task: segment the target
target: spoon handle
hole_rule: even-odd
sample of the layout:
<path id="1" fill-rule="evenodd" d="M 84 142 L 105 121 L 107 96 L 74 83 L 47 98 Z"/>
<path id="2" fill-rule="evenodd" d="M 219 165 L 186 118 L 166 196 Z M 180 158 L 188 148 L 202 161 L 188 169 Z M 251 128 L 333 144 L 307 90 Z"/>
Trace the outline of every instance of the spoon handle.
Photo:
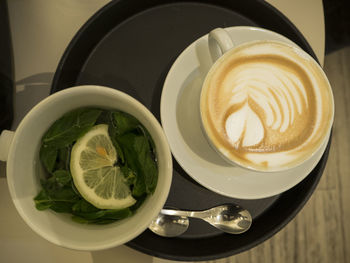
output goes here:
<path id="1" fill-rule="evenodd" d="M 162 209 L 161 212 L 162 214 L 169 215 L 182 216 L 186 217 L 199 218 L 204 218 L 206 215 L 205 211 L 186 211 L 182 210 L 166 209 Z"/>

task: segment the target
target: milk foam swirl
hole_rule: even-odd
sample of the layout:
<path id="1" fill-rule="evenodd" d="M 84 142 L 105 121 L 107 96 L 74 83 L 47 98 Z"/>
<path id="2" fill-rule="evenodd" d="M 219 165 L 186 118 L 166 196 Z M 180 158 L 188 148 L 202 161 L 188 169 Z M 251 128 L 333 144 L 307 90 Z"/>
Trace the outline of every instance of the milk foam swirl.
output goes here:
<path id="1" fill-rule="evenodd" d="M 288 129 L 293 129 L 293 125 L 299 126 L 296 120 L 299 115 L 307 115 L 308 110 L 308 102 L 307 93 L 303 83 L 296 74 L 285 69 L 277 63 L 269 62 L 249 62 L 239 66 L 227 74 L 222 83 L 222 92 L 221 96 L 231 96 L 226 113 L 225 129 L 228 137 L 232 144 L 240 144 L 244 147 L 259 145 L 267 135 L 269 128 L 282 134 Z"/>
<path id="2" fill-rule="evenodd" d="M 287 165 L 303 157 L 309 152 L 315 149 L 321 140 L 320 131 L 328 127 L 332 115 L 331 94 L 323 75 L 317 71 L 315 65 L 299 54 L 297 50 L 285 47 L 276 43 L 265 43 L 267 44 L 252 45 L 234 52 L 230 56 L 226 57 L 216 66 L 210 72 L 204 84 L 206 88 L 202 95 L 205 99 L 201 98 L 201 111 L 203 123 L 211 140 L 226 156 L 254 166 L 272 167 L 276 165 Z"/>

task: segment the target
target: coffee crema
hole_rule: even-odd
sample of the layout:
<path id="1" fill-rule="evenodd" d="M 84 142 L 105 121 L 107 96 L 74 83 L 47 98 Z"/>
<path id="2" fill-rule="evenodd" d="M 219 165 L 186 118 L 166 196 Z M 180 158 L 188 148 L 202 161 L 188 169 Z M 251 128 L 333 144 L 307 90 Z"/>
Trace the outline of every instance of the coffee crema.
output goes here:
<path id="1" fill-rule="evenodd" d="M 253 169 L 273 171 L 291 167 L 300 163 L 318 149 L 329 132 L 333 117 L 333 97 L 329 83 L 322 70 L 306 55 L 298 49 L 275 41 L 261 41 L 240 46 L 228 52 L 216 62 L 208 74 L 203 85 L 200 104 L 202 121 L 205 131 L 214 147 L 230 160 Z"/>

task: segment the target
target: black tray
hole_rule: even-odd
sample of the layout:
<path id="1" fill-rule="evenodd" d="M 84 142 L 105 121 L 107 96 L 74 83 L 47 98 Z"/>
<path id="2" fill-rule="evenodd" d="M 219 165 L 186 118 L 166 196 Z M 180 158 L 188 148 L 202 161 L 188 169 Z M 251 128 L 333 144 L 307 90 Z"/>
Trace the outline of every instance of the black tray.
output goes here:
<path id="1" fill-rule="evenodd" d="M 51 92 L 55 92 L 75 85 L 92 84 L 109 86 L 123 91 L 136 98 L 152 111 L 156 117 L 160 119 L 160 99 L 163 83 L 167 73 L 177 56 L 191 43 L 214 28 L 244 25 L 258 26 L 269 29 L 284 35 L 295 42 L 316 59 L 314 53 L 302 35 L 286 17 L 264 1 L 237 1 L 179 1 L 163 0 L 121 0 L 111 2 L 100 10 L 80 29 L 67 48 L 60 62 L 55 75 Z M 255 200 L 242 200 L 225 197 L 212 192 L 195 183 L 174 159 L 173 183 L 166 205 L 183 209 L 203 209 L 222 203 L 233 202 L 243 206 L 251 212 L 253 217 L 253 225 L 249 231 L 241 235 L 231 235 L 222 233 L 205 223 L 192 219 L 190 228 L 183 236 L 176 238 L 162 238 L 147 230 L 126 245 L 143 252 L 155 256 L 169 259 L 191 261 L 216 259 L 232 255 L 253 247 L 272 236 L 287 224 L 300 210 L 313 192 L 321 176 L 327 160 L 329 148 L 329 144 L 325 153 L 315 169 L 299 184 L 285 193 L 270 198 Z"/>

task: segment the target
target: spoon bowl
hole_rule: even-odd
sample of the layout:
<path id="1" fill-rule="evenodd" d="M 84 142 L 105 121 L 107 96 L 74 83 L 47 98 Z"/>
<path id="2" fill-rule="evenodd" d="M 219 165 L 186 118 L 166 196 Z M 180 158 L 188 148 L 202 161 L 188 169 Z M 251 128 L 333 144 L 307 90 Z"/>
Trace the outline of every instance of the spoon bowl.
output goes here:
<path id="1" fill-rule="evenodd" d="M 188 217 L 179 216 L 173 215 L 164 215 L 166 214 L 159 213 L 157 217 L 152 221 L 149 227 L 150 230 L 156 234 L 165 237 L 173 237 L 178 236 L 186 232 L 189 226 L 189 221 Z"/>
<path id="2" fill-rule="evenodd" d="M 228 205 L 223 205 L 209 209 L 203 212 L 205 212 L 201 218 L 210 224 L 223 231 L 232 234 L 240 234 L 246 232 L 250 228 L 252 221 L 251 215 L 248 211 L 237 205 Z"/>

